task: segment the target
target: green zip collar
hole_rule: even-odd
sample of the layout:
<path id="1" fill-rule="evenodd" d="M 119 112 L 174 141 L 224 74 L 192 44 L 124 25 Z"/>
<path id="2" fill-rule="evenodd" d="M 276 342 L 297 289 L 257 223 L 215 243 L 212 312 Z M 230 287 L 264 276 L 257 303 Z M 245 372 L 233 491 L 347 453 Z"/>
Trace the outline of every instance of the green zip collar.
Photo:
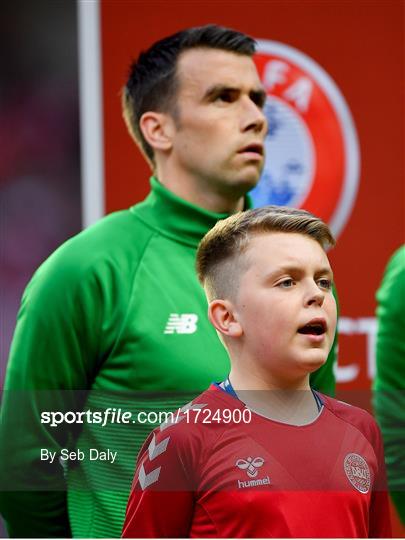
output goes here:
<path id="1" fill-rule="evenodd" d="M 204 235 L 215 225 L 218 220 L 228 217 L 229 213 L 214 213 L 199 207 L 182 199 L 169 190 L 158 181 L 154 176 L 150 178 L 151 191 L 144 201 L 134 206 L 130 209 L 135 215 L 147 224 L 158 231 L 163 235 L 173 238 L 178 241 L 196 247 Z M 246 195 L 245 200 L 245 209 L 252 208 L 252 203 L 250 197 Z"/>

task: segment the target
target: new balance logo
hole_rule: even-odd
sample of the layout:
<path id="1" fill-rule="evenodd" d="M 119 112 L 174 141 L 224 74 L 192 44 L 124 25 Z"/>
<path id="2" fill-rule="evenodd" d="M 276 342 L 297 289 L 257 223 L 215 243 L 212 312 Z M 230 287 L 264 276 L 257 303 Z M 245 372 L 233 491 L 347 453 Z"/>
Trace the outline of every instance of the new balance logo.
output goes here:
<path id="1" fill-rule="evenodd" d="M 258 457 L 253 459 L 252 457 L 248 457 L 246 460 L 240 459 L 236 462 L 236 466 L 241 469 L 246 470 L 248 477 L 255 478 L 258 474 L 257 469 L 263 466 L 264 462 L 264 458 Z"/>
<path id="2" fill-rule="evenodd" d="M 198 316 L 192 313 L 179 314 L 175 313 L 171 313 L 170 315 L 163 334 L 171 334 L 175 333 L 180 334 L 192 334 L 196 332 L 197 328 Z"/>

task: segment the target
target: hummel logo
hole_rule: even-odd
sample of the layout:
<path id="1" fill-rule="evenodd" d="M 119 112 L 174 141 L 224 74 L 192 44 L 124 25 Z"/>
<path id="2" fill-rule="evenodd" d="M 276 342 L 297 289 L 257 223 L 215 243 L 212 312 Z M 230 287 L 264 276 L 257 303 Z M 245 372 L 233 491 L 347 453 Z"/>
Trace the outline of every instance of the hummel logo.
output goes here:
<path id="1" fill-rule="evenodd" d="M 180 334 L 191 334 L 197 331 L 197 326 L 198 316 L 193 313 L 187 313 L 183 314 L 171 313 L 170 315 L 163 334 L 171 334 L 175 333 Z"/>
<path id="2" fill-rule="evenodd" d="M 240 459 L 236 462 L 236 466 L 241 469 L 246 471 L 247 475 L 251 478 L 255 478 L 258 474 L 258 468 L 262 467 L 264 463 L 264 459 L 260 457 L 253 458 L 249 457 L 245 459 Z M 238 480 L 238 488 L 240 489 L 253 487 L 260 486 L 270 485 L 270 480 L 269 475 L 265 477 L 260 479 L 250 480 L 244 481 Z"/>
<path id="3" fill-rule="evenodd" d="M 240 458 L 236 463 L 237 467 L 243 470 L 247 469 L 247 475 L 252 478 L 255 478 L 258 474 L 257 469 L 263 466 L 264 462 L 264 459 L 260 457 L 253 458 L 249 457 L 245 460 Z"/>

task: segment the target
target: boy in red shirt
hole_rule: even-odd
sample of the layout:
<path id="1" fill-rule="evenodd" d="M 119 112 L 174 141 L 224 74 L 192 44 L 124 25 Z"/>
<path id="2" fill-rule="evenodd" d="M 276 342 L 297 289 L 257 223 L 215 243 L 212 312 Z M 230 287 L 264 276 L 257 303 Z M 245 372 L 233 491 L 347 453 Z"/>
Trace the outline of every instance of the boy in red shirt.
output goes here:
<path id="1" fill-rule="evenodd" d="M 228 379 L 211 387 L 150 434 L 140 453 L 123 531 L 123 537 L 385 537 L 391 534 L 381 438 L 376 423 L 367 412 L 314 392 L 309 385 L 309 375 L 325 363 L 332 344 L 336 325 L 336 304 L 331 290 L 333 277 L 325 249 L 335 243 L 327 224 L 305 211 L 279 207 L 266 207 L 237 214 L 219 222 L 202 240 L 197 255 L 197 270 L 209 302 L 209 316 L 230 356 L 232 366 Z"/>

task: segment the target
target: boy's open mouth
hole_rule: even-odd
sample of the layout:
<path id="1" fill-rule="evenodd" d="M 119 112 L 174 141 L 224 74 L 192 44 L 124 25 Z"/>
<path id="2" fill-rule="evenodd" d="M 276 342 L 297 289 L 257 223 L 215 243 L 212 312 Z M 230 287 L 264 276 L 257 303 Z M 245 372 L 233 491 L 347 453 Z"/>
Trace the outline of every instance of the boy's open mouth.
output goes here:
<path id="1" fill-rule="evenodd" d="M 313 319 L 303 326 L 298 329 L 298 333 L 302 334 L 321 335 L 325 333 L 326 331 L 326 321 L 323 319 Z"/>

